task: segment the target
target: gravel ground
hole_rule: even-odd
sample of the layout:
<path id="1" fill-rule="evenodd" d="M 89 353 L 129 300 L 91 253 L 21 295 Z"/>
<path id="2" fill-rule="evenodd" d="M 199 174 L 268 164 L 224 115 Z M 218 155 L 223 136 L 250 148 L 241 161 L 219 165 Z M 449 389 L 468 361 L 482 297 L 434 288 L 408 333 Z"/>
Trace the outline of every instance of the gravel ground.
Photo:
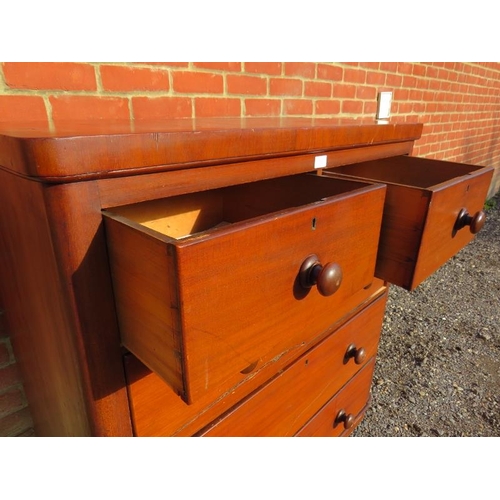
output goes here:
<path id="1" fill-rule="evenodd" d="M 500 195 L 494 199 L 496 206 L 488 210 L 486 225 L 472 242 L 411 293 L 394 286 L 390 290 L 372 388 L 372 401 L 364 419 L 352 436 L 500 436 Z"/>

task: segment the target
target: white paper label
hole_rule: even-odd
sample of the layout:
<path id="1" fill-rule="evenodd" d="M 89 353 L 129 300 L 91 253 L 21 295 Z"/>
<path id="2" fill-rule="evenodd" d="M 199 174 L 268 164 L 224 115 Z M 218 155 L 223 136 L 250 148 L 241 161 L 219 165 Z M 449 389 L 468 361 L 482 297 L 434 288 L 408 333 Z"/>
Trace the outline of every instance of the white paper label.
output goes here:
<path id="1" fill-rule="evenodd" d="M 327 155 L 322 155 L 320 156 L 316 156 L 314 162 L 314 168 L 318 169 L 319 168 L 325 168 L 327 165 Z"/>

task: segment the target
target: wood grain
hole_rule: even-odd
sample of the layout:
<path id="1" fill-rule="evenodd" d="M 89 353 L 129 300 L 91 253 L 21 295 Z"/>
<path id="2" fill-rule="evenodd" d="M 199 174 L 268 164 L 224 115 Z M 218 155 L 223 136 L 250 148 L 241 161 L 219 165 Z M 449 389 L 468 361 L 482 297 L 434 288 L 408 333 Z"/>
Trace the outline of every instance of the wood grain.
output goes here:
<path id="1" fill-rule="evenodd" d="M 357 375 L 316 414 L 296 435 L 299 437 L 335 437 L 350 434 L 359 420 L 360 415 L 365 409 L 370 396 L 370 390 L 375 363 L 375 358 L 371 358 Z M 355 418 L 353 425 L 350 429 L 346 429 L 342 423 L 336 423 L 336 417 L 341 409 Z"/>
<path id="2" fill-rule="evenodd" d="M 0 196 L 2 200 L 2 215 L 0 221 L 0 286 L 16 358 L 20 368 L 37 435 L 60 436 L 90 435 L 92 426 L 85 396 L 85 382 L 80 371 L 80 361 L 76 339 L 72 334 L 73 325 L 67 297 L 63 292 L 57 261 L 54 251 L 49 216 L 45 203 L 45 191 L 42 185 L 0 171 Z"/>
<path id="3" fill-rule="evenodd" d="M 423 281 L 473 239 L 474 235 L 466 228 L 459 231 L 453 231 L 460 209 L 467 208 L 472 214 L 482 209 L 493 172 L 493 168 L 476 166 L 443 161 L 403 156 L 350 165 L 327 171 L 326 175 L 345 175 L 350 178 L 382 182 L 388 185 L 377 261 L 376 276 L 412 291 Z"/>
<path id="4" fill-rule="evenodd" d="M 237 163 L 221 164 L 210 166 L 194 167 L 158 173 L 99 179 L 98 184 L 100 190 L 103 209 L 146 201 L 198 191 L 214 189 L 226 186 L 246 183 L 266 179 L 314 171 L 314 162 L 318 154 L 304 154 L 298 156 L 267 159 Z M 358 147 L 345 150 L 328 151 L 320 153 L 327 156 L 327 166 L 333 168 L 338 166 L 371 159 L 409 153 L 412 147 L 412 142 L 402 142 L 400 143 Z"/>
<path id="5" fill-rule="evenodd" d="M 355 386 L 362 385 L 365 392 L 369 390 L 373 367 L 386 300 L 385 296 L 376 301 L 330 336 L 298 359 L 295 363 L 279 374 L 261 389 L 253 393 L 240 404 L 198 434 L 204 436 L 292 436 L 330 400 L 351 378 L 358 379 L 359 367 L 352 360 L 345 362 L 345 354 L 349 345 L 353 343 L 364 346 L 367 353 L 367 362 L 360 366 L 370 365 L 369 373 L 361 376 Z M 353 407 L 358 405 L 358 396 L 346 391 Z M 346 404 L 344 396 L 341 404 Z M 362 405 L 368 400 L 365 396 Z"/>
<path id="6" fill-rule="evenodd" d="M 191 403 L 209 391 L 216 398 L 246 377 L 250 366 L 259 366 L 326 330 L 331 323 L 339 319 L 340 303 L 372 282 L 385 190 L 384 186 L 360 184 L 313 175 L 306 175 L 259 182 L 222 190 L 224 212 L 219 217 L 230 224 L 213 231 L 208 229 L 189 238 L 177 240 L 151 231 L 139 224 L 109 212 L 105 212 L 112 272 L 117 296 L 117 307 L 123 344 Z M 303 261 L 314 252 L 326 264 L 333 261 L 340 265 L 344 276 L 340 289 L 330 297 L 322 297 L 316 288 L 303 290 L 298 283 L 298 272 Z M 172 268 L 176 280 L 167 280 Z M 181 357 L 182 373 L 177 372 Z"/>
<path id="7" fill-rule="evenodd" d="M 152 372 L 130 353 L 124 357 L 134 431 L 135 436 L 190 436 L 194 434 L 277 374 L 301 355 L 348 321 L 376 299 L 387 293 L 382 280 L 374 279 L 372 286 L 358 292 L 341 304 L 342 319 L 331 325 L 329 330 L 309 342 L 296 346 L 249 375 L 236 387 L 216 399 L 206 396 L 190 405 L 184 402 L 162 379 Z"/>
<path id="8" fill-rule="evenodd" d="M 209 119 L 205 120 L 173 120 L 137 122 L 133 125 L 117 121 L 81 122 L 76 121 L 59 125 L 57 131 L 49 132 L 46 126 L 9 127 L 7 123 L 1 126 L 0 141 L 0 165 L 21 175 L 42 178 L 47 182 L 57 182 L 123 175 L 128 171 L 152 172 L 169 168 L 185 168 L 202 164 L 216 164 L 276 156 L 288 156 L 327 150 L 352 148 L 361 145 L 372 145 L 416 140 L 421 136 L 422 125 L 414 123 L 378 124 L 373 121 L 282 119 Z"/>

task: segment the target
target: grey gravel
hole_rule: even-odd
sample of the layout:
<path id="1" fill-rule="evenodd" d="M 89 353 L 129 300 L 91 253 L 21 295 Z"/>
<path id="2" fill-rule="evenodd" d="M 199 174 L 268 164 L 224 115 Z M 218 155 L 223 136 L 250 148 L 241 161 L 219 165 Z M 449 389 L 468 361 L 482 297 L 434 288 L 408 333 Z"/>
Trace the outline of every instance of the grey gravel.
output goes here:
<path id="1" fill-rule="evenodd" d="M 485 226 L 472 242 L 411 293 L 391 285 L 388 300 L 372 387 L 372 400 L 364 419 L 352 435 L 357 437 L 384 436 L 500 436 L 500 196 L 494 199 L 496 206 L 488 210 Z"/>

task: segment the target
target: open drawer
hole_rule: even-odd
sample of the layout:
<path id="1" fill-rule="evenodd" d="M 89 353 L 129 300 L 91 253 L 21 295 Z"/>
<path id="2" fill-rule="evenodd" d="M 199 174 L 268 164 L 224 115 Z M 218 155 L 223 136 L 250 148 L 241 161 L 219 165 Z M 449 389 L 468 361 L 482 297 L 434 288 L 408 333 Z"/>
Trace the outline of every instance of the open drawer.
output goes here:
<path id="1" fill-rule="evenodd" d="M 274 359 L 304 343 L 324 335 L 332 324 L 348 312 L 345 307 L 346 299 L 370 284 L 373 279 L 386 186 L 350 180 L 303 174 L 200 192 L 111 209 L 103 212 L 122 344 L 168 383 L 189 404 L 208 394 L 216 397 L 225 393 Z"/>
<path id="2" fill-rule="evenodd" d="M 467 244 L 484 225 L 485 217 L 483 207 L 493 172 L 493 168 L 405 156 L 400 156 L 344 166 L 325 171 L 325 175 L 346 176 L 352 178 L 382 182 L 387 186 L 387 191 L 376 268 L 376 276 L 396 285 L 412 290 Z"/>

